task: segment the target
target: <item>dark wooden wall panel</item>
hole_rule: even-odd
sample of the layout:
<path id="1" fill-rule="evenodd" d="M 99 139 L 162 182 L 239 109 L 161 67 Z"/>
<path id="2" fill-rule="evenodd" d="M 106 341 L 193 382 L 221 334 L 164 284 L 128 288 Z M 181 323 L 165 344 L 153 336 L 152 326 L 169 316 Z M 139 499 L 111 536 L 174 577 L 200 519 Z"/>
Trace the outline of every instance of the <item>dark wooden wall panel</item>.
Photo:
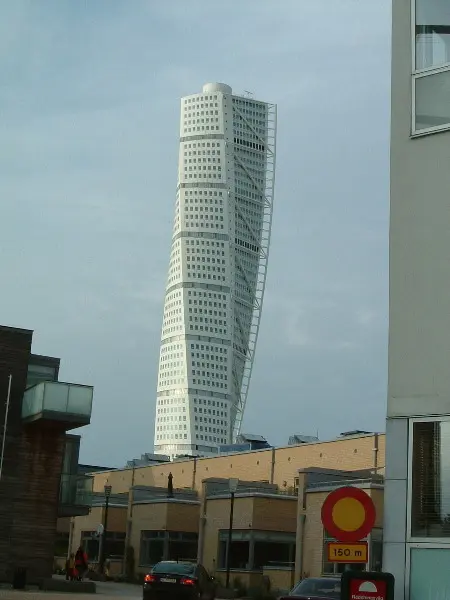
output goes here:
<path id="1" fill-rule="evenodd" d="M 15 567 L 26 567 L 29 581 L 35 581 L 39 578 L 51 576 L 53 566 L 53 555 L 59 495 L 59 488 L 65 441 L 65 433 L 57 429 L 45 429 L 36 424 L 24 427 L 21 418 L 21 406 L 26 383 L 28 365 L 31 349 L 32 333 L 24 330 L 12 330 L 0 327 L 0 445 L 2 441 L 9 373 L 13 376 L 2 478 L 0 482 L 0 581 L 11 581 Z"/>

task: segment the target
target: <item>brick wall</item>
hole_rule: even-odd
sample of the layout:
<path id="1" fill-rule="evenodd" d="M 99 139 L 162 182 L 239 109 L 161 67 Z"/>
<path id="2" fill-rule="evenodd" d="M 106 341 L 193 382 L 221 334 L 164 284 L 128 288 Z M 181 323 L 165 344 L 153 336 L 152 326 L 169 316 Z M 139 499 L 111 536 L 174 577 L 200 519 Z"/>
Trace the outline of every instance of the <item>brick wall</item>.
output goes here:
<path id="1" fill-rule="evenodd" d="M 167 521 L 166 528 L 170 531 L 187 532 L 198 533 L 199 529 L 200 509 L 200 504 L 191 504 L 176 502 L 169 502 L 167 508 Z"/>
<path id="2" fill-rule="evenodd" d="M 11 581 L 15 567 L 26 567 L 29 581 L 36 581 L 39 577 L 48 576 L 52 573 L 60 479 L 65 443 L 65 433 L 59 429 L 43 428 L 37 424 L 24 427 L 21 416 L 23 395 L 25 391 L 32 339 L 32 331 L 0 327 L 0 444 L 2 440 L 8 384 L 8 375 L 13 375 L 5 445 L 4 465 L 0 487 L 0 581 Z"/>
<path id="3" fill-rule="evenodd" d="M 206 568 L 213 574 L 217 567 L 219 530 L 228 530 L 229 525 L 230 499 L 219 499 L 208 499 L 206 503 L 205 510 L 206 518 L 204 531 L 203 554 L 202 561 Z M 253 498 L 249 497 L 238 497 L 235 499 L 234 510 L 233 529 L 247 530 L 253 527 L 254 505 Z"/>
<path id="4" fill-rule="evenodd" d="M 12 384 L 8 422 L 6 431 L 5 450 L 2 477 L 0 483 L 0 581 L 7 581 L 11 579 L 14 563 L 17 559 L 17 522 L 22 518 L 18 511 L 17 502 L 23 493 L 23 474 L 19 466 L 18 458 L 25 452 L 21 442 L 22 427 L 21 416 L 21 407 L 23 394 L 25 389 L 28 363 L 31 347 L 32 333 L 5 329 L 0 327 L 0 444 L 2 443 L 9 375 L 12 374 Z"/>
<path id="5" fill-rule="evenodd" d="M 19 439 L 18 465 L 21 493 L 14 501 L 14 511 L 12 515 L 10 558 L 12 566 L 23 566 L 27 568 L 29 581 L 35 581 L 42 576 L 51 576 L 53 568 L 53 560 L 56 532 L 57 509 L 59 496 L 60 477 L 65 446 L 65 432 L 46 429 L 34 426 L 24 430 Z"/>
<path id="6" fill-rule="evenodd" d="M 345 438 L 327 442 L 258 451 L 219 457 L 180 461 L 168 464 L 134 468 L 134 485 L 166 486 L 169 472 L 173 473 L 173 483 L 176 488 L 195 488 L 199 493 L 202 489 L 202 480 L 211 477 L 225 478 L 234 477 L 249 481 L 270 481 L 282 487 L 293 487 L 298 469 L 314 466 L 324 468 L 348 470 L 373 469 L 377 463 L 380 473 L 384 472 L 385 435 L 381 433 L 376 439 L 374 435 Z M 94 491 L 102 491 L 106 482 L 113 486 L 113 493 L 127 492 L 133 480 L 133 468 L 99 473 L 94 475 Z M 374 451 L 376 440 L 378 438 L 378 449 L 377 458 Z"/>
<path id="7" fill-rule="evenodd" d="M 255 497 L 253 507 L 253 529 L 262 530 L 284 532 L 290 532 L 295 533 L 297 524 L 297 498 L 279 497 L 280 498 L 273 497 L 267 498 Z"/>
<path id="8" fill-rule="evenodd" d="M 323 545 L 323 528 L 321 520 L 321 511 L 323 503 L 329 492 L 316 492 L 306 494 L 306 517 L 304 526 L 303 549 L 303 572 L 311 576 L 318 576 L 322 574 L 323 553 L 322 549 Z"/>

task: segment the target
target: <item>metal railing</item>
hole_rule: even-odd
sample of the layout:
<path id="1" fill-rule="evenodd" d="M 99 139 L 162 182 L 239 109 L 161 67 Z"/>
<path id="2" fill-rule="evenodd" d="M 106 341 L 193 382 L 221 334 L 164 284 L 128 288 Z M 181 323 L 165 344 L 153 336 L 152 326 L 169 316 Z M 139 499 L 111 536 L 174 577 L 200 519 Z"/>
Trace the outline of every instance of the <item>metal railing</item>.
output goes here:
<path id="1" fill-rule="evenodd" d="M 342 486 L 363 485 L 384 485 L 384 478 L 381 476 L 374 476 L 374 477 L 354 479 L 345 478 L 341 479 L 332 479 L 328 480 L 324 479 L 319 481 L 308 482 L 306 488 L 307 490 L 325 487 L 338 487 Z"/>
<path id="2" fill-rule="evenodd" d="M 92 491 L 93 481 L 92 477 L 75 474 L 76 475 L 62 473 L 60 484 L 59 503 L 62 505 L 70 506 L 91 506 L 93 493 Z"/>
<path id="3" fill-rule="evenodd" d="M 277 487 L 259 486 L 251 487 L 253 486 L 243 486 L 238 488 L 235 494 L 237 496 L 241 495 L 254 494 L 274 495 L 288 497 L 296 497 L 295 493 L 289 489 L 285 490 Z M 229 485 L 226 485 L 222 487 L 215 487 L 210 489 L 206 488 L 206 494 L 208 497 L 230 495 Z"/>
<path id="4" fill-rule="evenodd" d="M 174 489 L 170 495 L 167 488 L 146 486 L 136 486 L 132 488 L 133 503 L 144 502 L 158 499 L 171 498 L 181 500 L 190 500 L 194 501 L 198 500 L 198 495 L 197 491 L 189 488 Z"/>

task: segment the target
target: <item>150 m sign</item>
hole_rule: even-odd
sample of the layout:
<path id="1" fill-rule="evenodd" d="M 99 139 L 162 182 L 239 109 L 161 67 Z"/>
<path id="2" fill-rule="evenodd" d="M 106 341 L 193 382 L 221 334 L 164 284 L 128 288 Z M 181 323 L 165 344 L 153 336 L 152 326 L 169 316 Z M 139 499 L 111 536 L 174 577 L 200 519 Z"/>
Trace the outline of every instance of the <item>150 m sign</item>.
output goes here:
<path id="1" fill-rule="evenodd" d="M 328 562 L 349 563 L 368 563 L 368 546 L 366 542 L 350 543 L 330 542 L 328 545 Z"/>

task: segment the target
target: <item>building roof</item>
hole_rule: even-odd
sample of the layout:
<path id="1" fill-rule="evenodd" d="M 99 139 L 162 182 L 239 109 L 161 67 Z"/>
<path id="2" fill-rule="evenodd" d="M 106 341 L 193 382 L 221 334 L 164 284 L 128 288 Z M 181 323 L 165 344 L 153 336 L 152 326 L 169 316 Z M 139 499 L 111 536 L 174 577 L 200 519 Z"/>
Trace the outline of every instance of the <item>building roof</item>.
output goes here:
<path id="1" fill-rule="evenodd" d="M 295 446 L 297 448 L 305 448 L 305 447 L 344 441 L 351 438 L 345 437 L 338 437 L 325 440 L 320 440 L 309 442 Z M 191 461 L 195 460 L 198 461 L 206 461 L 226 458 L 226 455 L 214 455 L 216 456 L 196 457 L 192 457 L 181 459 L 176 462 Z M 248 450 L 241 452 L 236 453 L 238 454 L 244 454 L 261 453 L 273 451 L 272 446 L 267 448 L 263 448 Z M 380 436 L 384 436 L 385 432 L 375 432 L 371 433 L 366 433 L 356 434 L 350 437 L 356 438 L 373 437 L 378 435 Z M 133 467 L 126 466 L 121 468 L 113 468 L 109 471 L 124 471 L 129 470 Z M 275 450 L 292 449 L 293 445 L 287 445 L 283 446 L 279 446 L 275 447 Z M 163 465 L 155 465 L 149 464 L 147 465 L 140 465 L 135 468 L 146 468 L 159 466 Z"/>
<path id="2" fill-rule="evenodd" d="M 60 365 L 61 359 L 56 357 L 52 357 L 43 355 L 35 354 L 31 353 L 29 363 L 35 365 L 46 366 L 59 367 Z"/>
<path id="3" fill-rule="evenodd" d="M 0 325 L 0 331 L 2 331 L 14 333 L 19 333 L 27 335 L 31 335 L 33 334 L 33 330 L 26 329 L 13 327 L 2 325 Z"/>
<path id="4" fill-rule="evenodd" d="M 260 435 L 251 434 L 241 433 L 239 437 L 243 440 L 250 442 L 267 442 L 266 438 Z"/>

